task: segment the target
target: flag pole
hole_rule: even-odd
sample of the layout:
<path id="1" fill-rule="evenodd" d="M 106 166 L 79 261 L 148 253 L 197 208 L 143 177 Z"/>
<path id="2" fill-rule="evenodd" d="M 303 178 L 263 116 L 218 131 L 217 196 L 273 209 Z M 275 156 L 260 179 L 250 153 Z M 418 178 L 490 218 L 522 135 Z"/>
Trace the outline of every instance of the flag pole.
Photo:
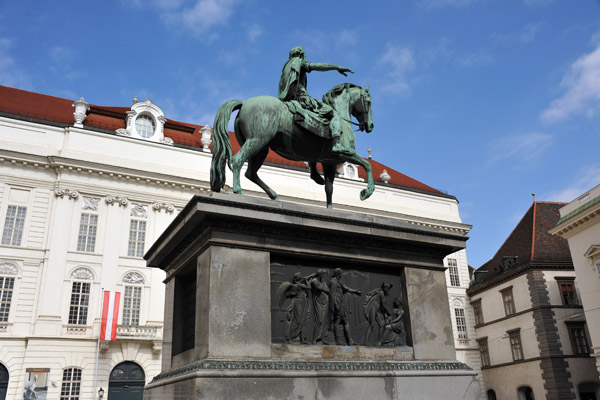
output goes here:
<path id="1" fill-rule="evenodd" d="M 104 289 L 102 286 L 100 293 L 100 308 L 99 306 L 100 312 L 100 324 L 98 332 L 97 348 L 96 355 L 95 377 L 94 380 L 94 390 L 92 396 L 92 400 L 96 400 L 97 387 L 98 373 L 99 357 L 100 343 L 102 320 L 103 301 L 104 297 Z"/>

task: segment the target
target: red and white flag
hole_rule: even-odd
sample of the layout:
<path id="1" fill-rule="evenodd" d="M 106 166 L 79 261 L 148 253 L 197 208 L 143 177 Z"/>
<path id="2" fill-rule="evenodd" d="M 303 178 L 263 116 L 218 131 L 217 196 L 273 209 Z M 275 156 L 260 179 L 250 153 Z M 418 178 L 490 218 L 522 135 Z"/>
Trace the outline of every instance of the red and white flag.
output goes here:
<path id="1" fill-rule="evenodd" d="M 104 291 L 104 297 L 103 304 L 101 325 L 100 340 L 116 340 L 120 297 L 121 293 L 112 291 Z"/>

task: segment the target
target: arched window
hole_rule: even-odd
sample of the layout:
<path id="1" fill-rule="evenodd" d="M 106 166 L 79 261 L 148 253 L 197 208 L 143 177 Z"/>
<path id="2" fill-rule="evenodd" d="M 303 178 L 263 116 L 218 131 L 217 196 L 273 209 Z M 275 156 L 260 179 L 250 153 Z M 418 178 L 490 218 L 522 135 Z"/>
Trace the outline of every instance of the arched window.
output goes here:
<path id="1" fill-rule="evenodd" d="M 71 297 L 69 308 L 68 324 L 73 325 L 86 325 L 90 301 L 91 285 L 94 278 L 94 274 L 92 270 L 86 267 L 79 267 L 72 271 L 70 276 L 73 280 L 72 284 Z"/>
<path id="2" fill-rule="evenodd" d="M 531 388 L 527 386 L 522 386 L 518 388 L 519 400 L 534 400 L 534 396 L 533 392 Z"/>
<path id="3" fill-rule="evenodd" d="M 13 296 L 13 292 L 15 285 L 15 279 L 19 271 L 18 267 L 12 262 L 4 261 L 0 263 L 0 325 L 8 322 L 10 309 Z"/>
<path id="4" fill-rule="evenodd" d="M 60 400 L 80 400 L 81 382 L 82 370 L 78 368 L 68 368 L 63 371 L 62 385 L 61 386 Z"/>
<path id="5" fill-rule="evenodd" d="M 491 389 L 487 391 L 487 399 L 490 400 L 496 400 L 496 395 L 494 390 Z"/>
<path id="6" fill-rule="evenodd" d="M 126 274 L 123 279 L 124 287 L 122 321 L 122 325 L 139 326 L 140 324 L 140 318 L 143 286 L 145 282 L 144 276 L 137 272 L 133 271 Z"/>

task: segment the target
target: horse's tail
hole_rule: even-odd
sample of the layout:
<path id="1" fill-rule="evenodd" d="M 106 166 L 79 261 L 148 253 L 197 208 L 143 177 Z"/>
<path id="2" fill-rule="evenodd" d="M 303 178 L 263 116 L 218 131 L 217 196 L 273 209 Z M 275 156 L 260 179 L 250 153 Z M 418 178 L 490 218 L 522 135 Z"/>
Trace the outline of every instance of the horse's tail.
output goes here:
<path id="1" fill-rule="evenodd" d="M 223 104 L 217 112 L 214 123 L 213 132 L 213 153 L 210 172 L 211 191 L 218 192 L 225 186 L 225 163 L 229 164 L 232 153 L 228 129 L 228 125 L 232 112 L 242 107 L 243 102 L 239 100 L 232 100 Z"/>

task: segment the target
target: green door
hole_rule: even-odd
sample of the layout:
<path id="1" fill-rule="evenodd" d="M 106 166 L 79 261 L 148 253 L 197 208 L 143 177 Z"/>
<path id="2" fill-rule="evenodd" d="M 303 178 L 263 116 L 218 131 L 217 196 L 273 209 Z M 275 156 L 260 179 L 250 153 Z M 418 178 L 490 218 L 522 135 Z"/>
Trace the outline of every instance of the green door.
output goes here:
<path id="1" fill-rule="evenodd" d="M 126 361 L 117 365 L 111 372 L 109 382 L 108 398 L 111 400 L 143 400 L 143 391 L 145 383 L 145 375 L 143 369 L 136 363 L 130 361 Z"/>

